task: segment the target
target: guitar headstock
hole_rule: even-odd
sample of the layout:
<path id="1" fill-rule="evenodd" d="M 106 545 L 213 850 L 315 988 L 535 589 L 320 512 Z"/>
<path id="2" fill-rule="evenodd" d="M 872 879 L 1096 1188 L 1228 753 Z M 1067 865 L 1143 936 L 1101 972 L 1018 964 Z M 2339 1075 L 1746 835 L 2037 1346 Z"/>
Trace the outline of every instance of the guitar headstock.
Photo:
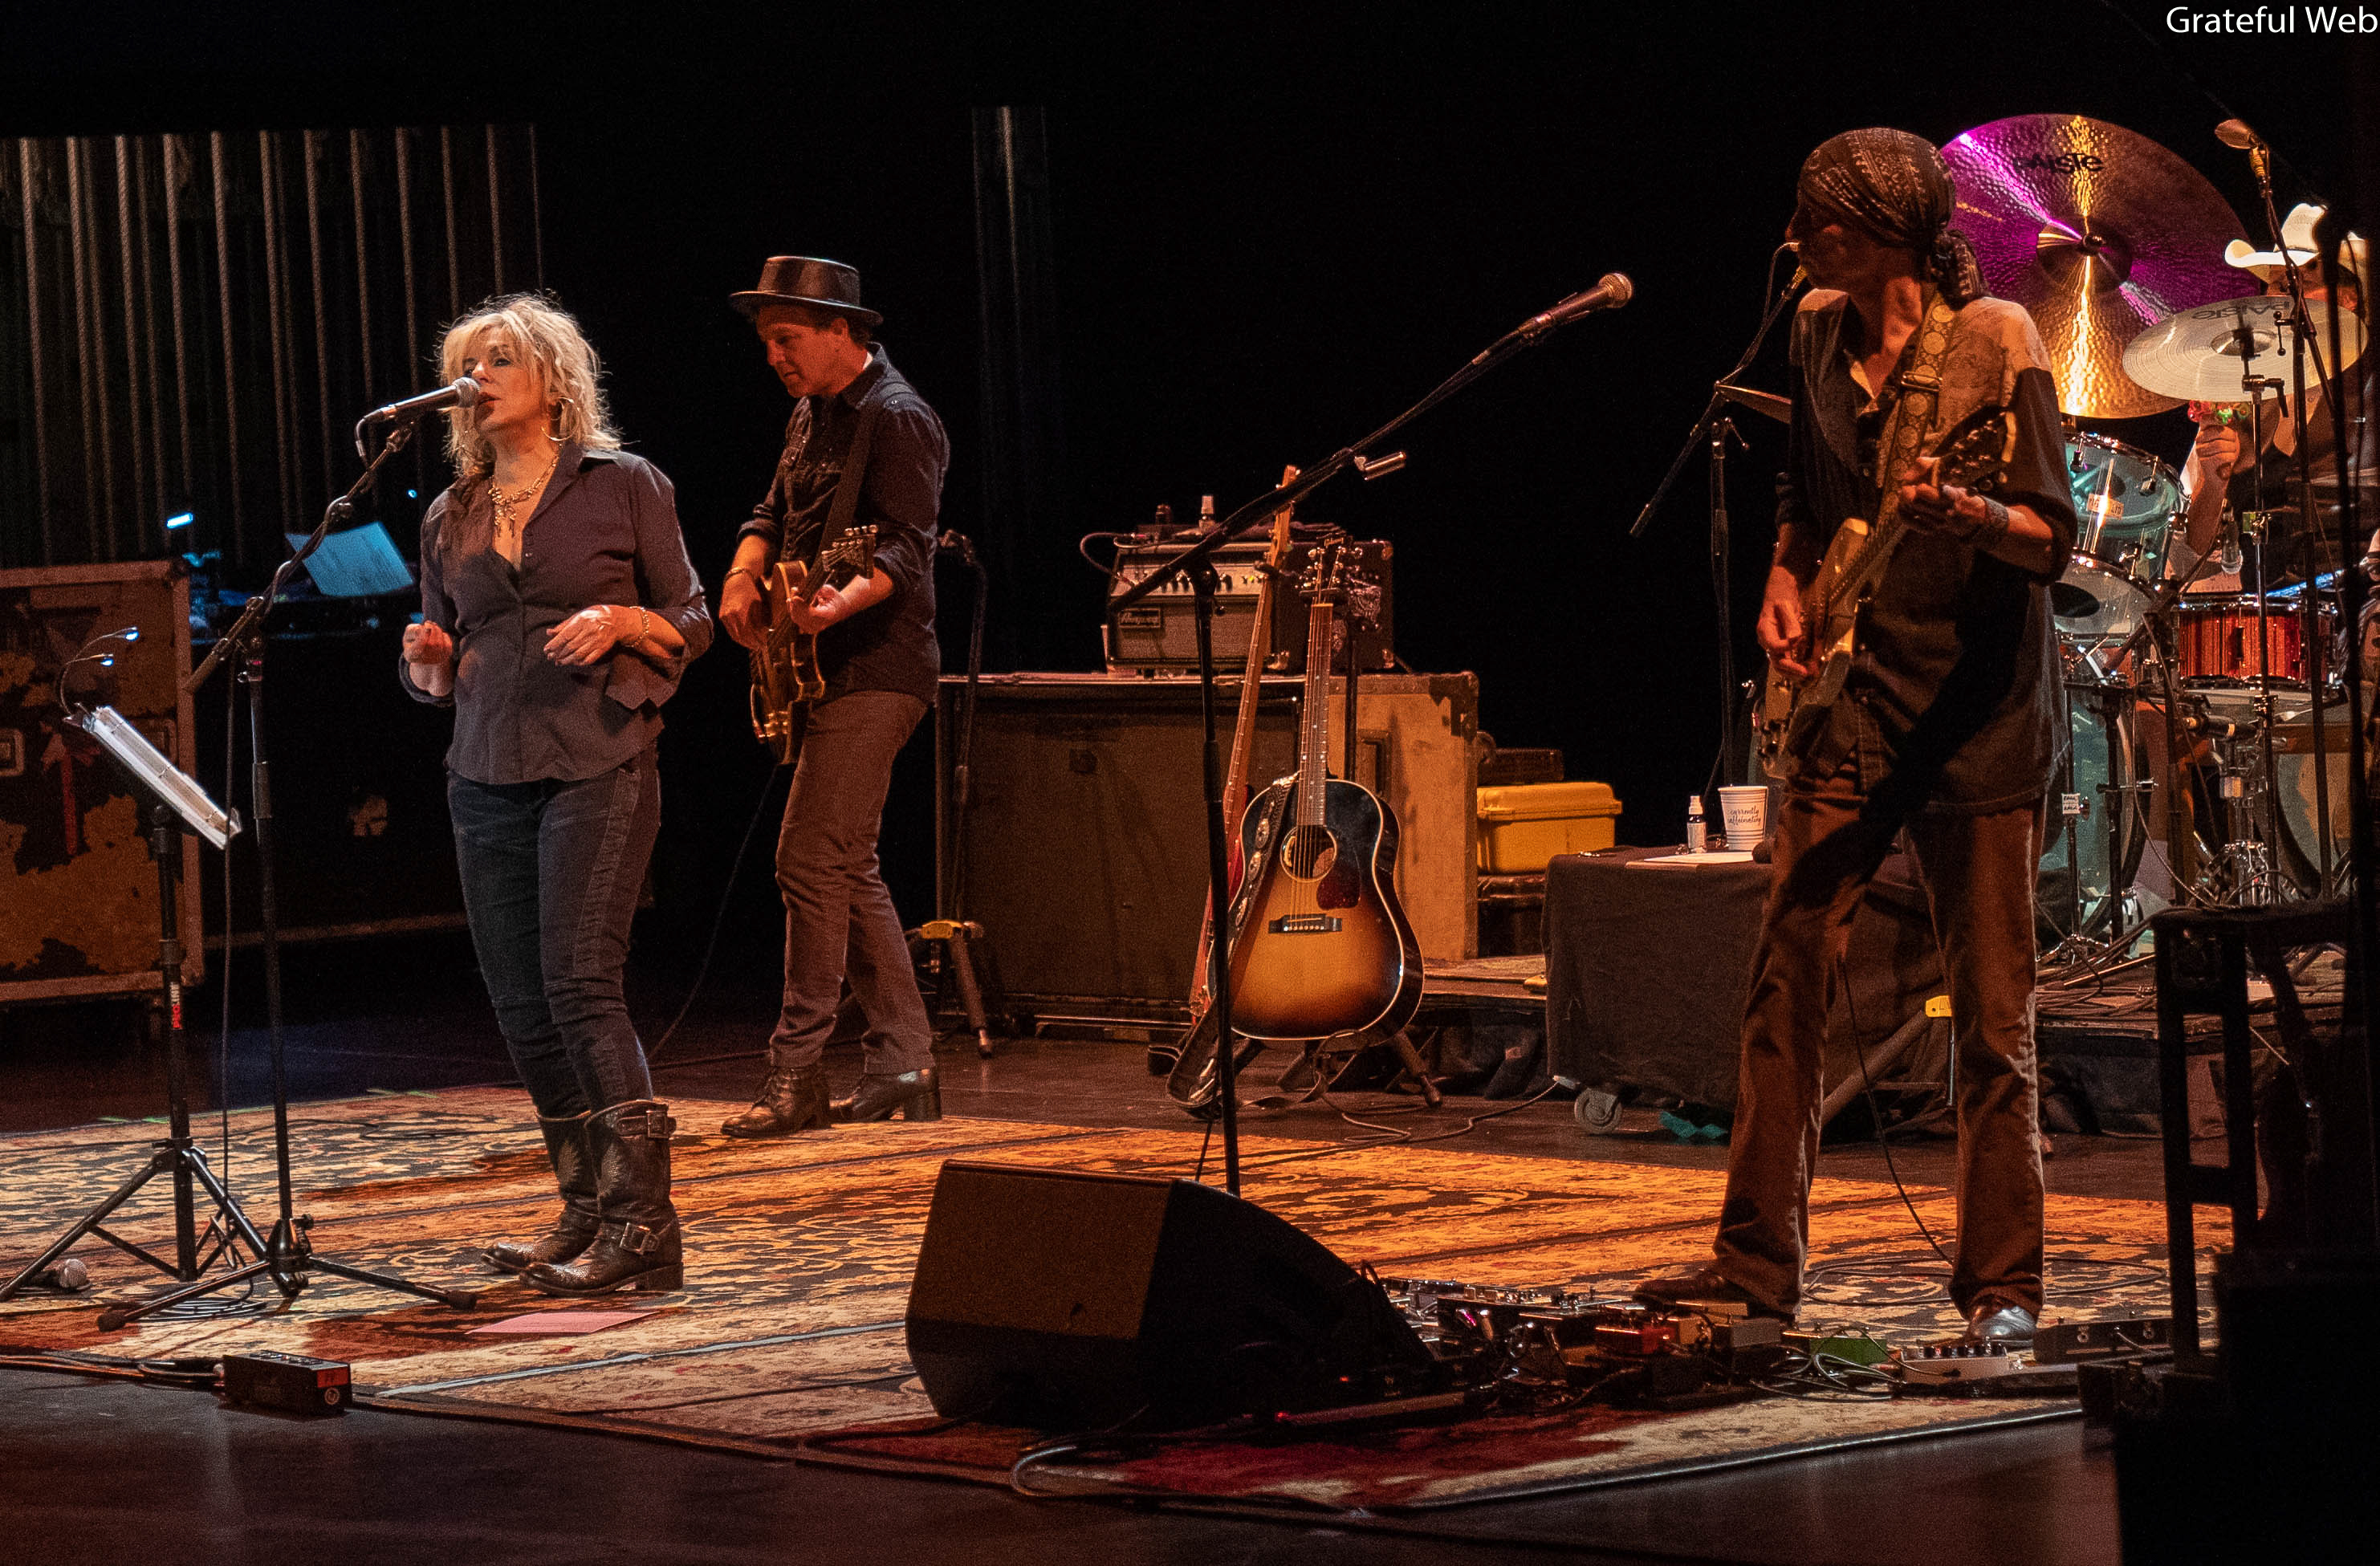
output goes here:
<path id="1" fill-rule="evenodd" d="M 2016 431 L 2013 413 L 1994 404 L 1976 408 L 1938 440 L 1932 454 L 1933 467 L 1928 480 L 1937 485 L 1955 485 L 1978 492 L 1987 492 L 1996 486 L 2013 451 Z"/>
<path id="2" fill-rule="evenodd" d="M 1347 541 L 1345 535 L 1334 530 L 1311 547 L 1306 569 L 1300 580 L 1298 590 L 1312 602 L 1335 604 L 1342 601 L 1346 591 L 1345 548 Z"/>
<path id="3" fill-rule="evenodd" d="M 1298 589 L 1312 603 L 1329 603 L 1341 611 L 1344 617 L 1369 626 L 1378 623 L 1384 594 L 1380 583 L 1373 574 L 1363 569 L 1354 541 L 1341 529 L 1333 528 L 1311 547 L 1307 566 Z"/>

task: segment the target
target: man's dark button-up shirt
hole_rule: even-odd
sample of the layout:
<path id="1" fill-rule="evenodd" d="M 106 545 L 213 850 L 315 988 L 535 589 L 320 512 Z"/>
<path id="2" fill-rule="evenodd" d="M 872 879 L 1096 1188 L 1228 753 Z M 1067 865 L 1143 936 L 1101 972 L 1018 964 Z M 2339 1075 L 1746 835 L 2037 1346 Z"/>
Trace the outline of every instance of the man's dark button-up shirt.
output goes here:
<path id="1" fill-rule="evenodd" d="M 2028 505 L 2052 530 L 2052 564 L 2040 578 L 1940 534 L 1909 529 L 1859 620 L 1858 652 L 1846 686 L 1798 783 L 1815 787 L 1850 758 L 1857 758 L 1863 789 L 1912 788 L 1937 811 L 1982 812 L 2038 803 L 2065 748 L 2046 584 L 2061 574 L 2074 546 L 2076 519 L 2066 473 L 2055 382 L 2033 322 L 2019 305 L 1984 297 L 1960 309 L 1941 370 L 1942 391 L 1927 443 L 1980 407 L 1996 406 L 2014 414 L 2015 442 L 1996 492 L 2005 504 Z M 1862 414 L 1869 399 L 1852 375 L 1846 340 L 1855 325 L 1841 294 L 1811 294 L 1794 321 L 1790 382 L 1793 403 L 1787 472 L 1779 480 L 1779 526 L 1792 524 L 1822 552 L 1846 517 L 1876 516 L 1876 442 L 1885 421 Z"/>
<path id="2" fill-rule="evenodd" d="M 737 536 L 763 537 L 778 559 L 814 560 L 849 454 L 863 402 L 875 393 L 880 402 L 852 524 L 875 527 L 874 565 L 892 578 L 891 596 L 819 636 L 818 656 L 829 699 L 857 690 L 899 690 L 932 705 L 941 660 L 933 627 L 935 604 L 932 565 L 941 488 L 949 459 L 949 444 L 940 419 L 876 345 L 868 367 L 839 394 L 803 398 L 795 410 L 771 484 Z"/>
<path id="3" fill-rule="evenodd" d="M 492 505 L 484 478 L 458 481 L 432 502 L 420 532 L 423 616 L 454 637 L 455 731 L 446 764 L 461 777 L 487 784 L 590 778 L 633 759 L 653 744 L 662 727 L 659 708 L 674 691 L 686 663 L 710 645 L 712 623 L 682 539 L 670 480 L 652 464 L 625 452 L 564 447 L 552 479 L 525 528 L 517 568 L 492 548 Z M 542 649 L 552 630 L 572 613 L 599 603 L 638 606 L 677 628 L 686 646 L 674 658 L 621 646 L 593 665 L 565 667 L 549 661 Z M 440 701 L 421 690 L 401 665 L 399 677 L 417 700 Z M 446 547 L 449 530 L 474 541 L 458 552 Z"/>

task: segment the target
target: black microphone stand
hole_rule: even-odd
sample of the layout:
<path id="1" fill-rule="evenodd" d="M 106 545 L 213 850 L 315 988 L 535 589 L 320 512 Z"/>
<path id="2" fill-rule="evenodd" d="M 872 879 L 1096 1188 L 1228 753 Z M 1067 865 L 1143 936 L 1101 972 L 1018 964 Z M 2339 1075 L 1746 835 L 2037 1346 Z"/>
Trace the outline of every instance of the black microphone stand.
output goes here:
<path id="1" fill-rule="evenodd" d="M 971 947 L 985 939 L 985 927 L 965 916 L 970 811 L 972 797 L 971 757 L 988 602 L 988 574 L 966 535 L 946 530 L 939 535 L 936 550 L 956 560 L 971 576 L 974 598 L 965 682 L 957 716 L 953 764 L 947 775 L 949 819 L 941 837 L 948 868 L 939 878 L 937 917 L 910 933 L 909 939 L 921 946 L 940 946 L 981 1059 L 990 1059 L 996 1051 L 990 1019 Z"/>
<path id="2" fill-rule="evenodd" d="M 2340 490 L 2340 613 L 2351 641 L 2343 694 L 2347 709 L 2350 826 L 2345 862 L 2349 930 L 2343 1014 L 2349 1046 L 2336 1065 L 2317 1061 L 2312 1067 L 2344 1099 L 2362 1098 L 2340 1117 L 2352 1126 L 2333 1134 L 2330 1159 L 2342 1171 L 2323 1182 L 2358 1233 L 2338 1232 L 2330 1242 L 2366 1250 L 2380 1245 L 2380 1034 L 2369 1017 L 2380 913 L 2374 904 L 2373 826 L 2364 746 L 2360 623 L 2368 588 L 2357 554 L 2354 479 L 2347 411 L 2333 370 L 2343 358 L 2338 303 L 2333 298 L 2329 359 L 2313 332 L 2302 272 L 2289 250 L 2271 184 L 2271 150 L 2259 139 L 2246 149 L 2290 304 L 2289 327 L 2296 348 L 2295 469 L 2308 542 L 2317 538 L 2305 428 L 2309 412 L 2302 369 L 2309 358 L 2333 424 L 2335 467 Z M 2318 638 L 2311 638 L 2309 684 L 2317 798 L 2326 802 L 2326 753 Z M 2319 555 L 2310 555 L 2305 585 L 2310 627 L 2315 621 Z M 2332 233 L 2331 263 L 2325 273 L 2335 278 L 2344 225 L 2326 215 Z"/>
<path id="3" fill-rule="evenodd" d="M 428 1299 L 462 1310 L 476 1307 L 477 1295 L 422 1284 L 322 1256 L 310 1245 L 310 1216 L 295 1215 L 289 1136 L 270 781 L 263 713 L 265 625 L 271 608 L 292 575 L 319 546 L 334 523 L 349 518 L 384 465 L 409 443 L 414 426 L 398 423 L 346 493 L 331 503 L 310 536 L 279 565 L 263 594 L 249 598 L 237 620 L 182 685 L 187 693 L 199 689 L 223 662 L 236 661 L 249 697 L 251 757 L 251 823 L 260 873 L 260 936 L 264 965 L 267 1020 L 273 1086 L 279 1217 L 262 1252 L 256 1260 L 221 1275 L 132 1305 L 111 1307 L 100 1317 L 100 1327 L 109 1330 L 191 1297 L 222 1289 L 261 1273 L 269 1273 L 285 1296 L 294 1298 L 305 1288 L 308 1272 L 318 1271 Z M 228 965 L 231 931 L 225 929 L 225 953 Z"/>
<path id="4" fill-rule="evenodd" d="M 1742 778 L 1747 761 L 1736 717 L 1737 692 L 1734 671 L 1734 634 L 1730 559 L 1730 522 L 1725 495 L 1725 441 L 1735 433 L 1722 412 L 1730 400 L 1755 407 L 1733 382 L 1757 357 L 1775 323 L 1804 281 L 1797 266 L 1796 273 L 1770 302 L 1751 342 L 1734 365 L 1714 383 L 1711 395 L 1661 481 L 1629 529 L 1629 538 L 1642 537 L 1696 448 L 1708 442 L 1711 461 L 1709 546 L 1720 659 L 1720 745 L 1718 763 L 1723 782 Z"/>
<path id="5" fill-rule="evenodd" d="M 1237 1118 L 1235 1040 L 1232 1027 L 1230 965 L 1239 910 L 1229 895 L 1227 830 L 1223 817 L 1222 771 L 1217 728 L 1211 629 L 1218 579 L 1212 561 L 1221 547 L 1263 527 L 1277 514 L 1351 467 L 1368 480 L 1402 468 L 1402 453 L 1371 459 L 1366 454 L 1410 423 L 1500 364 L 1534 346 L 1560 324 L 1559 307 L 1506 334 L 1387 423 L 1320 461 L 1303 467 L 1296 477 L 1246 503 L 1202 532 L 1178 553 L 1109 603 L 1111 613 L 1131 607 L 1178 577 L 1187 577 L 1193 588 L 1203 729 L 1202 767 L 1211 907 L 1217 910 L 1215 937 L 1209 943 L 1208 960 L 1226 1189 L 1235 1196 L 1241 1188 Z"/>

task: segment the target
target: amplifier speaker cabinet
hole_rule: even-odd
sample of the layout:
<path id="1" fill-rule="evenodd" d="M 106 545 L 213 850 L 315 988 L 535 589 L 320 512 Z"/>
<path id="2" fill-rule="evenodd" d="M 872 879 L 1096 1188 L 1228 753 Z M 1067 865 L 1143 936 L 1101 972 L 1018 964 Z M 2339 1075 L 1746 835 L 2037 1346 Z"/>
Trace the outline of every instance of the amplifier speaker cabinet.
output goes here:
<path id="1" fill-rule="evenodd" d="M 1310 1237 L 1255 1205 L 1194 1182 L 951 1161 L 941 1168 L 906 1310 L 907 1350 L 937 1414 L 1045 1429 L 1100 1429 L 1130 1418 L 1142 1429 L 1190 1428 L 1239 1414 L 1312 1411 L 1438 1389 L 1442 1378 L 1431 1354 L 1379 1289 Z"/>
<path id="2" fill-rule="evenodd" d="M 964 878 L 965 917 L 982 923 L 1008 1004 L 1027 1014 L 1178 1020 L 1184 1014 L 1207 887 L 1199 698 L 1196 681 L 1106 675 L 1023 674 L 983 678 L 971 759 L 973 801 Z M 1444 961 L 1476 954 L 1475 779 L 1480 749 L 1475 675 L 1368 675 L 1361 681 L 1356 779 L 1383 795 L 1401 819 L 1398 892 L 1426 956 Z M 955 863 L 952 780 L 964 679 L 945 677 L 937 713 L 938 876 L 948 908 Z M 1259 784 L 1294 770 L 1298 682 L 1264 682 L 1251 775 Z M 1237 685 L 1218 701 L 1220 738 L 1228 745 Z M 1329 731 L 1335 750 L 1342 730 L 1338 696 Z"/>
<path id="3" fill-rule="evenodd" d="M 194 764 L 192 703 L 178 686 L 191 664 L 188 581 L 176 561 L 0 571 L 0 1002 L 148 992 L 156 989 L 159 954 L 158 879 L 143 819 L 147 799 L 97 744 L 63 722 L 67 699 L 115 707 L 186 773 Z M 186 982 L 198 983 L 203 963 L 199 840 L 185 834 L 177 913 Z M 138 626 L 140 639 L 116 650 L 112 667 L 83 663 L 62 693 L 62 670 L 92 637 L 125 626 Z"/>
<path id="4" fill-rule="evenodd" d="M 1194 593 L 1186 577 L 1178 577 L 1138 604 L 1109 613 L 1104 627 L 1106 662 L 1110 673 L 1195 673 L 1197 667 Z M 1260 540 L 1225 546 L 1215 556 L 1219 579 L 1211 649 L 1219 672 L 1244 670 L 1267 546 Z M 1381 590 L 1375 620 L 1352 627 L 1356 665 L 1365 674 L 1393 669 L 1393 544 L 1385 540 L 1355 540 L 1347 569 L 1378 584 Z M 1305 604 L 1293 591 L 1275 591 L 1266 667 L 1270 673 L 1303 674 L 1308 627 Z M 1110 597 L 1135 584 L 1180 552 L 1182 545 L 1169 542 L 1127 544 L 1118 550 Z M 1311 547 L 1293 543 L 1283 573 L 1292 583 L 1306 571 Z"/>

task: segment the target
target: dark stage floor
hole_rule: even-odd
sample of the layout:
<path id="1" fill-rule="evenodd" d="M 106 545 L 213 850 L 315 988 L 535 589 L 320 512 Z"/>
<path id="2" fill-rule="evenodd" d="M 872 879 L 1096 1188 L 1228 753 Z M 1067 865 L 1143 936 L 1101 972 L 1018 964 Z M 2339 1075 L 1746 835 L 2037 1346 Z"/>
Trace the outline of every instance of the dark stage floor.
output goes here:
<path id="1" fill-rule="evenodd" d="M 0 1501 L 29 1560 L 477 1560 L 535 1559 L 738 1561 L 796 1558 L 941 1560 L 1524 1560 L 1555 1548 L 1594 1559 L 1802 1562 L 2107 1561 L 2118 1555 L 2113 1465 L 2072 1421 L 1949 1440 L 1919 1441 L 1545 1500 L 1449 1510 L 1418 1525 L 1428 1536 L 1381 1536 L 1284 1521 L 1017 1498 L 971 1487 L 828 1471 L 617 1437 L 368 1411 L 314 1424 L 226 1409 L 201 1393 L 0 1370 Z M 509 1074 L 463 938 L 455 936 L 291 949 L 285 1031 L 293 1096 L 322 1098 L 504 1080 Z M 162 1068 L 131 1008 L 91 1005 L 0 1012 L 0 1130 L 156 1114 L 163 1108 Z M 955 1114 L 1100 1125 L 1182 1126 L 1134 1044 L 1012 1040 L 989 1062 L 964 1047 L 943 1053 L 946 1107 Z M 656 1064 L 661 1096 L 735 1097 L 752 1084 L 771 997 L 747 985 L 701 997 Z M 1483 1123 L 1456 1145 L 1484 1152 L 1718 1169 L 1725 1148 L 1682 1147 L 1649 1123 L 1599 1139 L 1582 1135 L 1565 1104 L 1548 1101 Z M 2154 1142 L 2061 1136 L 2048 1173 L 2053 1191 L 2154 1199 L 2162 1190 Z M 227 1098 L 243 1106 L 269 1096 L 252 957 L 232 967 L 238 1013 Z M 658 1038 L 683 998 L 684 975 L 646 965 L 631 992 L 649 1040 Z M 1368 1136 L 1318 1106 L 1250 1119 L 1251 1129 L 1307 1137 Z M 1896 1145 L 1892 1167 L 1912 1183 L 1948 1184 L 1950 1143 Z M 1827 1173 L 1888 1179 L 1882 1151 L 1860 1145 L 1828 1150 Z M 1423 1135 L 1493 1105 L 1452 1099 L 1442 1111 L 1397 1117 Z M 210 1084 L 215 990 L 194 992 L 190 1014 L 205 1022 Z M 268 1186 L 261 1168 L 233 1173 L 261 1198 Z"/>

